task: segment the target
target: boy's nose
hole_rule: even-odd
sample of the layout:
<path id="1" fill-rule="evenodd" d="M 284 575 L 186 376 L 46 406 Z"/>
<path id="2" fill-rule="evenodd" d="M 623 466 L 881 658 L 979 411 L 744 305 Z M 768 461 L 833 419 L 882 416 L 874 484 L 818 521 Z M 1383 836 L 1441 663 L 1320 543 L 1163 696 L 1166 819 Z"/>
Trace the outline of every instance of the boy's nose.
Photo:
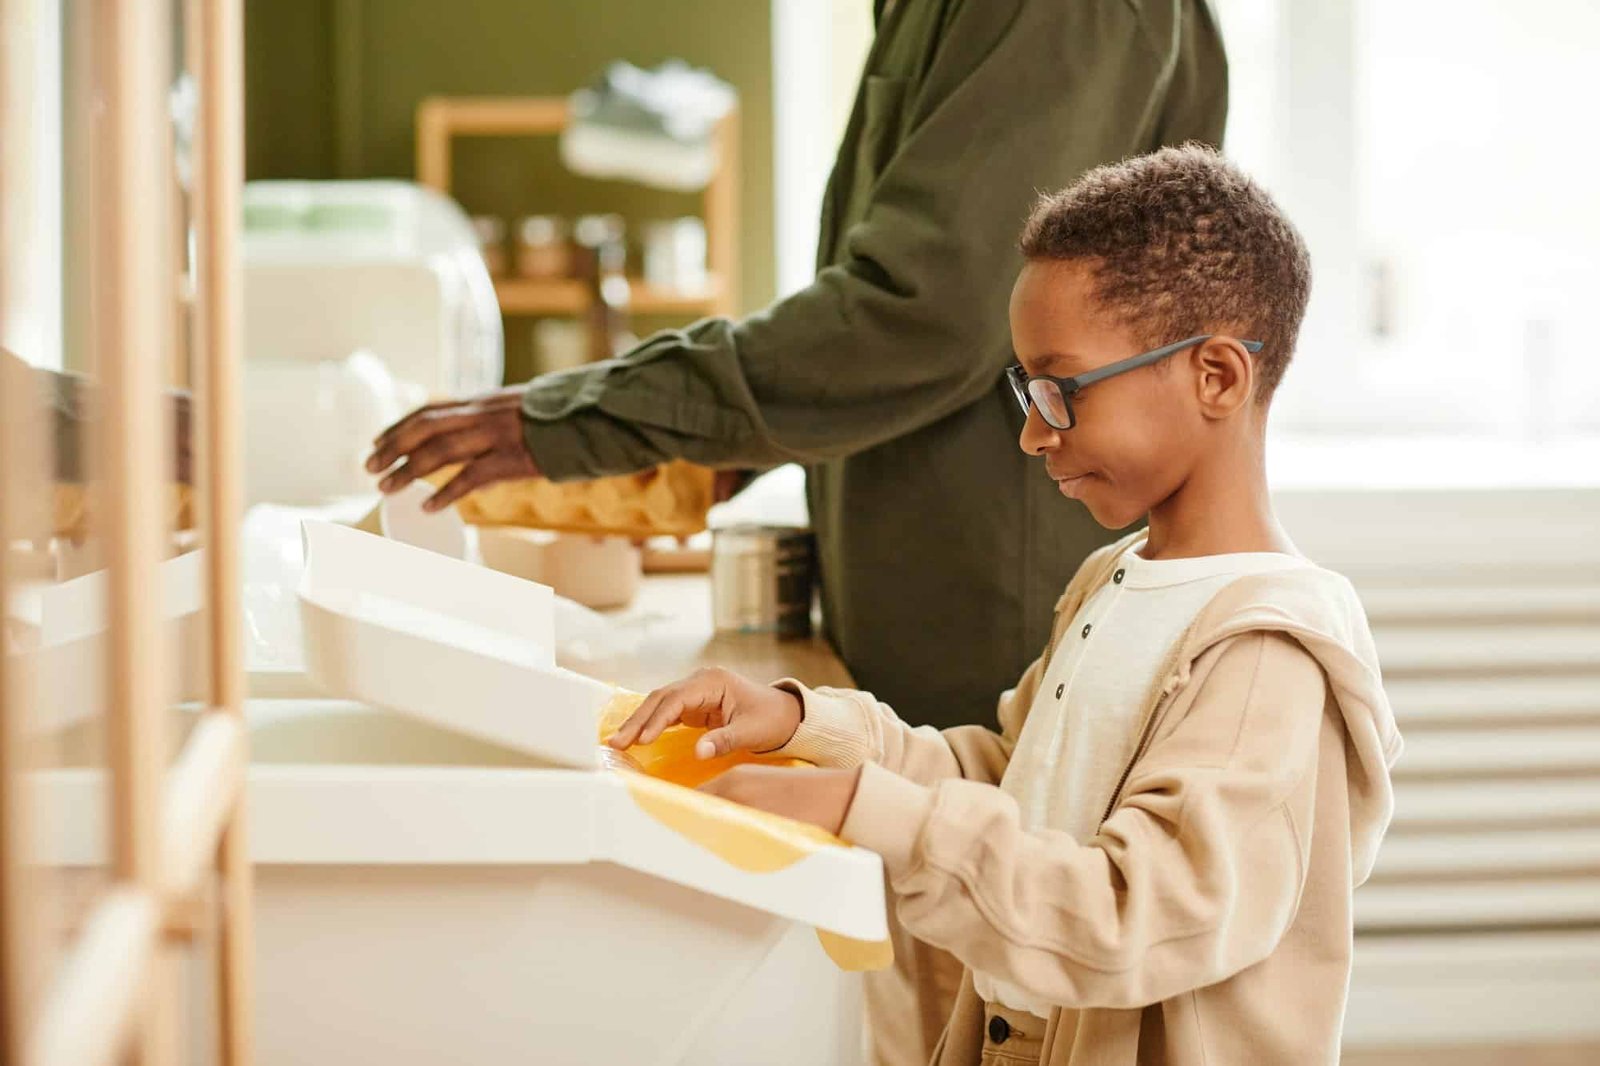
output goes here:
<path id="1" fill-rule="evenodd" d="M 1026 454 L 1037 457 L 1060 447 L 1062 443 L 1061 433 L 1046 422 L 1036 406 L 1030 408 L 1019 438 L 1019 445 Z"/>

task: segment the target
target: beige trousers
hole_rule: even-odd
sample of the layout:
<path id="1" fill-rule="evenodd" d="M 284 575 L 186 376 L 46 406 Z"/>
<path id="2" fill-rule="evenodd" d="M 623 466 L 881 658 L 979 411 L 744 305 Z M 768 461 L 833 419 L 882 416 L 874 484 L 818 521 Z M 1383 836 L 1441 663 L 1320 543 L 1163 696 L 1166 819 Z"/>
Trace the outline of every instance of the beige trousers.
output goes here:
<path id="1" fill-rule="evenodd" d="M 892 968 L 865 974 L 865 994 L 869 1044 L 873 1066 L 927 1066 L 949 1018 L 963 978 L 964 968 L 952 955 L 914 939 L 898 924 L 890 899 L 889 926 L 896 959 Z"/>
<path id="2" fill-rule="evenodd" d="M 1010 1010 L 990 1003 L 986 1006 L 984 1042 L 979 1066 L 1040 1066 L 1046 1021 L 1028 1013 Z"/>

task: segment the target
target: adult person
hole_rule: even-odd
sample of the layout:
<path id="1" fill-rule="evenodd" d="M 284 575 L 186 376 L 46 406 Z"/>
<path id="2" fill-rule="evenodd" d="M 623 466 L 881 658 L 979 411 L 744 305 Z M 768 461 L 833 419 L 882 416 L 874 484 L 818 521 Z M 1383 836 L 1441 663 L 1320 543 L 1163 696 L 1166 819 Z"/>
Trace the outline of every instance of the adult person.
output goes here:
<path id="1" fill-rule="evenodd" d="M 432 501 L 440 507 L 493 480 L 541 474 L 561 481 L 621 474 L 679 457 L 730 470 L 801 462 L 819 550 L 825 632 L 860 686 L 940 727 L 993 721 L 995 693 L 1014 681 L 1045 644 L 1056 597 L 1088 553 L 1114 537 L 1043 478 L 1015 445 L 1022 418 L 1001 372 L 1013 361 L 1007 319 L 1010 284 L 1022 264 L 1013 239 L 1041 189 L 1063 187 L 1093 166 L 1193 140 L 1219 144 L 1227 107 L 1227 66 L 1215 19 L 1205 0 L 875 0 L 876 34 L 825 196 L 814 283 L 743 320 L 711 319 L 653 336 L 623 356 L 471 399 L 423 408 L 381 435 L 368 465 L 388 492 L 452 463 L 464 468 Z M 895 1037 L 896 1061 L 927 1060 L 960 976 L 919 944 L 899 943 L 901 977 L 917 982 L 922 1043 Z M 884 1002 L 872 1001 L 874 1024 L 883 1024 Z"/>
<path id="2" fill-rule="evenodd" d="M 825 198 L 816 279 L 810 286 L 741 321 L 714 319 L 654 336 L 624 356 L 485 396 L 418 411 L 382 436 L 372 462 L 390 491 L 450 463 L 467 465 L 436 499 L 443 504 L 493 480 L 539 474 L 562 480 L 620 474 L 678 457 L 732 469 L 802 462 L 819 549 L 825 629 L 858 683 L 903 707 L 928 708 L 928 724 L 947 726 L 992 718 L 993 694 L 1021 672 L 1045 640 L 1054 596 L 1088 553 L 1107 539 L 1080 507 L 1039 482 L 1014 444 L 1018 415 L 1000 371 L 1013 360 L 1006 325 L 1008 286 L 1021 261 L 1011 242 L 1038 189 L 1062 186 L 1094 165 L 1189 140 L 1220 142 L 1226 105 L 1226 66 L 1216 25 L 1204 0 L 878 0 L 876 35 Z"/>

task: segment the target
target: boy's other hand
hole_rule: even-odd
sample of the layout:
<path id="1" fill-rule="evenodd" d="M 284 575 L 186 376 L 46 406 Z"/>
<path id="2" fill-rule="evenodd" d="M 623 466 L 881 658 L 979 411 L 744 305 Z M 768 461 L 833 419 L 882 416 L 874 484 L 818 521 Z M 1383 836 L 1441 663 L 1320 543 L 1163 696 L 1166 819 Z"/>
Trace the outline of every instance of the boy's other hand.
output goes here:
<path id="1" fill-rule="evenodd" d="M 840 769 L 827 768 L 803 769 L 748 764 L 733 768 L 700 786 L 700 790 L 756 809 L 814 825 L 837 837 L 847 815 L 859 781 L 860 768 Z"/>
<path id="2" fill-rule="evenodd" d="M 709 730 L 696 743 L 696 758 L 707 759 L 737 751 L 766 752 L 782 747 L 795 733 L 804 714 L 799 698 L 790 692 L 756 683 L 723 668 L 702 669 L 684 680 L 651 692 L 608 742 L 618 750 L 655 740 L 669 727 L 679 723 Z"/>
<path id="3" fill-rule="evenodd" d="M 471 399 L 431 404 L 418 409 L 378 436 L 365 468 L 374 475 L 389 471 L 378 486 L 386 494 L 398 491 L 419 477 L 425 477 L 447 466 L 460 464 L 462 469 L 423 505 L 426 511 L 437 511 L 477 489 L 499 481 L 540 476 L 540 472 L 526 446 L 522 431 L 521 402 L 524 386 L 512 386 Z"/>

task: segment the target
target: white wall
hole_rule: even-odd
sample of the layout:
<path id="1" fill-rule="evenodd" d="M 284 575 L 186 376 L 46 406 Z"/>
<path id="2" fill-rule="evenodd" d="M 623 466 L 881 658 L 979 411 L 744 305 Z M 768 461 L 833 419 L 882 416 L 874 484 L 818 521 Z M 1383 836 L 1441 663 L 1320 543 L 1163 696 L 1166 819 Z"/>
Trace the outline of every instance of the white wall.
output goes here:
<path id="1" fill-rule="evenodd" d="M 872 37 L 870 5 L 864 0 L 773 0 L 774 166 L 777 296 L 782 297 L 808 285 L 813 277 L 822 198 L 840 136 L 847 121 L 861 66 Z"/>
<path id="2" fill-rule="evenodd" d="M 7 127 L 7 157 L 3 162 L 0 209 L 5 215 L 3 256 L 0 261 L 5 309 L 0 344 L 40 366 L 59 367 L 62 361 L 62 292 L 61 153 L 62 145 L 60 0 L 12 0 L 8 3 L 0 59 L 4 106 L 0 119 Z"/>
<path id="3" fill-rule="evenodd" d="M 1600 25 L 1600 5 L 1591 0 L 1465 0 L 1445 6 L 1433 0 L 1216 0 L 1228 46 L 1232 86 L 1227 151 L 1278 196 L 1307 238 L 1315 268 L 1312 300 L 1296 361 L 1276 402 L 1276 422 L 1286 428 L 1347 434 L 1430 434 L 1531 441 L 1594 436 L 1600 429 L 1600 363 L 1593 359 L 1589 308 L 1600 285 L 1600 201 L 1589 191 L 1600 153 L 1592 107 L 1596 83 L 1591 56 Z"/>

